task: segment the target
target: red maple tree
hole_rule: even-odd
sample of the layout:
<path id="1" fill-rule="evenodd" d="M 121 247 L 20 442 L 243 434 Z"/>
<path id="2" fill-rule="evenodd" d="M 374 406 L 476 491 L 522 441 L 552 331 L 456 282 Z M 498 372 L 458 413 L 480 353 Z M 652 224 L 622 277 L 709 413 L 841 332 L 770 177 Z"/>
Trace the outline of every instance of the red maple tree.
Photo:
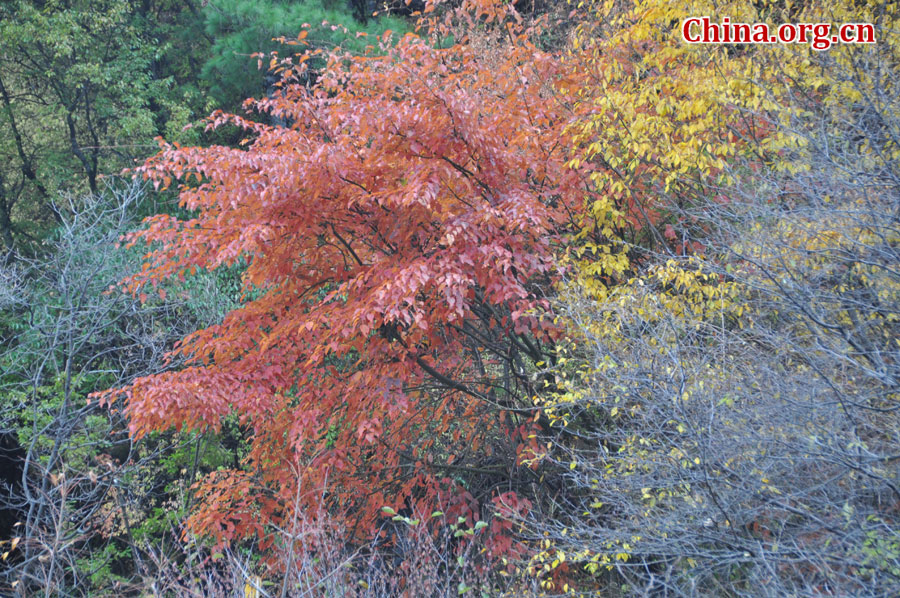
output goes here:
<path id="1" fill-rule="evenodd" d="M 487 477 L 486 499 L 516 487 L 512 482 L 530 474 L 518 458 L 535 424 L 533 363 L 546 358 L 554 329 L 541 314 L 549 307 L 542 294 L 558 275 L 554 254 L 574 199 L 586 194 L 585 173 L 566 168 L 565 126 L 571 114 L 552 88 L 566 72 L 558 59 L 537 49 L 525 32 L 509 24 L 508 14 L 495 7 L 474 16 L 483 24 L 490 19 L 502 43 L 488 35 L 440 49 L 434 38 L 407 35 L 392 43 L 384 36 L 379 55 L 356 57 L 333 54 L 311 86 L 305 56 L 283 65 L 280 93 L 247 105 L 278 124 L 264 124 L 230 114 L 214 113 L 209 126 L 238 125 L 249 135 L 244 148 L 166 145 L 138 171 L 158 184 L 181 181 L 180 204 L 194 215 L 184 221 L 168 215 L 153 216 L 129 241 L 153 244 L 143 271 L 126 281 L 131 292 L 200 270 L 244 263 L 245 300 L 218 325 L 190 334 L 173 351 L 186 362 L 183 368 L 135 380 L 129 387 L 107 392 L 106 401 L 124 393 L 134 436 L 168 428 L 215 431 L 226 416 L 236 413 L 252 444 L 242 471 L 219 472 L 204 479 L 190 528 L 223 541 L 252 534 L 265 538 L 267 524 L 282 522 L 294 509 L 313 505 L 346 515 L 362 534 L 371 531 L 383 505 L 422 504 L 470 515 L 477 502 L 449 474 Z"/>

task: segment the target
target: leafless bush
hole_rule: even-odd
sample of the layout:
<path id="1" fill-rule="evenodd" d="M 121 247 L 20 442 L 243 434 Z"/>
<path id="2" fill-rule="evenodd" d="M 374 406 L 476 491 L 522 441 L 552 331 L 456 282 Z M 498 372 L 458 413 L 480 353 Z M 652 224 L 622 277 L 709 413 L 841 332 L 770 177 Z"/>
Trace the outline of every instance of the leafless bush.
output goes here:
<path id="1" fill-rule="evenodd" d="M 138 550 L 127 549 L 135 544 L 134 529 L 140 522 L 141 508 L 134 495 L 140 492 L 140 479 L 159 456 L 158 450 L 147 444 L 138 454 L 120 414 L 87 401 L 88 392 L 163 368 L 165 352 L 191 323 L 180 299 L 154 300 L 145 304 L 114 289 L 119 280 L 139 263 L 137 257 L 117 249 L 118 237 L 136 225 L 135 214 L 142 196 L 140 185 L 111 187 L 104 196 L 62 199 L 56 207 L 60 224 L 58 232 L 44 243 L 41 255 L 32 259 L 21 257 L 0 269 L 0 371 L 0 418 L 3 433 L 21 446 L 21 457 L 6 464 L 20 479 L 5 489 L 1 505 L 19 519 L 13 537 L 5 538 L 1 593 L 14 590 L 20 595 L 89 595 L 92 591 L 94 578 L 114 560 L 132 561 L 123 572 L 140 577 L 150 573 Z"/>
<path id="2" fill-rule="evenodd" d="M 350 541 L 352 534 L 325 511 L 307 513 L 298 510 L 287 527 L 275 530 L 275 549 L 261 550 L 254 544 L 216 549 L 189 543 L 184 544 L 185 556 L 177 561 L 167 560 L 152 552 L 147 553 L 157 577 L 146 586 L 155 596 L 238 597 L 280 598 L 321 597 L 385 598 L 402 596 L 410 598 L 457 598 L 461 596 L 530 596 L 529 590 L 512 577 L 499 575 L 499 562 L 486 556 L 483 533 L 488 526 L 468 523 L 461 517 L 453 521 L 442 513 L 386 516 L 379 535 L 367 544 L 355 544 Z"/>

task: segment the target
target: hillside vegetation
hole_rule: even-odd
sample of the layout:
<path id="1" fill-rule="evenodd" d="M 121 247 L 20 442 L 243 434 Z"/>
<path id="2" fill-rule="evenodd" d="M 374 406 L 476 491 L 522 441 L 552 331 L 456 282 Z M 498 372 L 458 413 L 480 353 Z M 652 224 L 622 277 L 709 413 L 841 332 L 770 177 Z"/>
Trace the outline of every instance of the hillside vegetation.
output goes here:
<path id="1" fill-rule="evenodd" d="M 11 1 L 0 7 L 0 390 L 0 596 L 447 597 L 459 596 L 892 597 L 900 593 L 900 39 L 898 6 L 880 1 L 742 2 L 595 0 L 578 4 L 484 0 L 388 4 L 318 1 Z M 715 23 L 870 24 L 875 43 L 685 43 L 685 19 L 704 16 Z"/>

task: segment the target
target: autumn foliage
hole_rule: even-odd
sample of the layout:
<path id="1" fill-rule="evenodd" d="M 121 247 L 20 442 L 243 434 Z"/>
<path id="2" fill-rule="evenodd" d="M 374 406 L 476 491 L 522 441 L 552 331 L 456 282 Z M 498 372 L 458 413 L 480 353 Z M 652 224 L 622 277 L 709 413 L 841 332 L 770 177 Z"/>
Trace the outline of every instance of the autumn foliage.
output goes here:
<path id="1" fill-rule="evenodd" d="M 16 0 L 0 16 L 0 154 L 0 237 L 6 250 L 0 264 L 0 596 L 280 596 L 446 598 L 465 596 L 751 596 L 755 597 L 900 596 L 900 15 L 900 4 L 875 0 L 588 0 L 574 3 L 508 0 L 391 0 L 376 19 L 367 0 L 224 0 L 188 4 L 159 0 L 44 2 Z M 683 25 L 704 16 L 723 25 L 758 24 L 800 37 L 792 43 L 685 43 Z M 874 42 L 817 44 L 853 22 L 874 35 Z M 104 177 L 128 164 L 130 183 Z"/>
<path id="2" fill-rule="evenodd" d="M 184 367 L 137 380 L 122 391 L 135 437 L 160 429 L 215 430 L 234 413 L 251 441 L 243 471 L 220 472 L 204 480 L 190 529 L 225 540 L 254 534 L 264 538 L 268 524 L 283 522 L 295 508 L 316 504 L 346 514 L 359 533 L 372 531 L 383 506 L 443 509 L 476 519 L 478 504 L 501 492 L 488 486 L 478 500 L 450 476 L 485 471 L 507 484 L 529 474 L 517 456 L 532 440 L 536 411 L 521 399 L 533 395 L 533 363 L 544 359 L 554 327 L 540 316 L 548 306 L 540 291 L 556 278 L 555 245 L 585 185 L 583 172 L 568 168 L 564 133 L 570 114 L 551 86 L 565 74 L 560 61 L 536 48 L 502 9 L 469 13 L 492 27 L 479 41 L 440 48 L 436 38 L 384 34 L 379 49 L 364 57 L 332 56 L 311 86 L 306 56 L 284 65 L 281 94 L 247 103 L 249 108 L 283 125 L 258 123 L 232 114 L 214 113 L 209 126 L 236 125 L 247 133 L 245 148 L 166 145 L 138 171 L 160 185 L 179 180 L 181 205 L 193 214 L 187 221 L 164 215 L 153 217 L 130 241 L 151 243 L 144 271 L 126 282 L 138 294 L 165 280 L 237 263 L 245 264 L 243 303 L 220 324 L 187 336 L 173 351 Z M 509 501 L 521 509 L 528 505 L 513 494 Z"/>

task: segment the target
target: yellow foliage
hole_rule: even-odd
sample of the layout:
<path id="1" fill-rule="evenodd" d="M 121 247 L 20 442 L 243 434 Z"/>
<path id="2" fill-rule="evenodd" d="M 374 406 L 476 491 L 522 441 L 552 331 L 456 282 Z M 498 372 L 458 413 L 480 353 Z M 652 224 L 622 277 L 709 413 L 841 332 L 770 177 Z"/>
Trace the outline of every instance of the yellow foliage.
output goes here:
<path id="1" fill-rule="evenodd" d="M 727 45 L 687 45 L 681 38 L 680 24 L 689 16 L 712 15 L 714 21 L 785 23 L 878 23 L 881 31 L 894 33 L 877 42 L 887 64 L 900 65 L 899 7 L 882 1 L 829 0 L 824 2 L 651 0 L 596 0 L 582 3 L 582 21 L 576 29 L 568 56 L 574 76 L 558 89 L 577 109 L 570 130 L 574 145 L 570 168 L 592 168 L 590 188 L 564 263 L 575 276 L 558 290 L 564 304 L 590 307 L 566 314 L 571 336 L 560 345 L 554 391 L 534 399 L 554 426 L 569 427 L 574 406 L 589 406 L 607 417 L 609 425 L 623 425 L 640 414 L 614 386 L 597 393 L 594 379 L 608 380 L 615 369 L 639 371 L 642 364 L 591 352 L 591 347 L 624 344 L 640 336 L 662 364 L 685 330 L 715 323 L 718 329 L 749 326 L 756 318 L 778 315 L 756 313 L 748 299 L 778 284 L 779 271 L 759 273 L 752 263 L 783 264 L 783 276 L 818 272 L 834 286 L 827 290 L 837 297 L 854 288 L 865 289 L 888 304 L 897 305 L 900 294 L 896 276 L 866 259 L 834 260 L 843 246 L 900 245 L 900 238 L 887 238 L 836 210 L 829 221 L 793 219 L 753 226 L 745 248 L 736 243 L 732 252 L 745 258 L 738 277 L 726 277 L 705 267 L 704 246 L 682 241 L 668 226 L 694 206 L 728 201 L 725 190 L 752 179 L 757 169 L 794 176 L 810 168 L 804 158 L 807 138 L 794 132 L 795 123 L 809 117 L 811 108 L 835 122 L 850 118 L 863 98 L 860 88 L 899 95 L 897 71 L 875 69 L 860 74 L 854 59 L 861 46 L 836 44 L 827 51 L 827 59 L 807 44 Z M 629 437 L 606 466 L 621 476 L 649 470 L 656 463 L 675 463 L 686 470 L 703 466 L 688 430 L 692 422 L 671 420 L 672 433 L 686 438 L 682 445 L 669 441 L 665 451 L 654 438 Z M 592 575 L 627 560 L 642 540 L 636 535 L 630 543 L 594 545 L 567 556 Z M 643 488 L 639 497 L 648 526 L 652 526 L 651 512 L 679 503 L 702 505 L 704 498 L 687 483 L 666 488 Z M 858 313 L 835 304 L 839 319 L 858 326 L 853 319 L 866 318 L 888 346 L 895 341 L 897 313 Z M 547 538 L 528 570 L 547 583 L 566 555 Z M 900 148 L 890 142 L 877 149 L 861 147 L 863 158 L 900 160 Z M 704 387 L 704 380 L 693 376 L 671 400 L 687 402 Z M 707 386 L 727 388 L 728 372 L 711 367 L 705 372 Z M 775 235 L 786 243 L 770 247 L 751 238 L 753 230 L 760 235 Z M 760 477 L 760 492 L 781 493 L 766 477 Z M 720 403 L 726 411 L 736 405 L 724 392 Z M 589 507 L 601 512 L 605 503 L 594 500 Z M 581 471 L 577 458 L 569 463 L 569 470 Z M 647 256 L 671 255 L 662 261 Z M 839 75 L 852 69 L 854 78 Z"/>
<path id="2" fill-rule="evenodd" d="M 741 157 L 793 173 L 804 166 L 786 158 L 789 150 L 802 148 L 803 138 L 786 134 L 792 120 L 803 115 L 804 107 L 796 102 L 797 94 L 808 93 L 837 118 L 854 107 L 860 96 L 858 86 L 834 78 L 832 73 L 852 67 L 852 58 L 861 46 L 836 44 L 827 51 L 834 64 L 826 71 L 811 44 L 717 45 L 683 43 L 680 26 L 687 17 L 711 15 L 714 21 L 783 23 L 877 23 L 893 35 L 879 41 L 895 65 L 900 59 L 897 7 L 875 0 L 856 2 L 841 0 L 796 4 L 775 0 L 748 3 L 743 1 L 595 0 L 581 4 L 585 17 L 576 29 L 568 58 L 576 75 L 559 90 L 576 105 L 576 118 L 570 129 L 574 145 L 570 167 L 592 166 L 592 189 L 578 224 L 571 255 L 578 264 L 581 281 L 587 291 L 601 299 L 635 267 L 636 246 L 685 254 L 702 248 L 684 244 L 660 231 L 672 220 L 666 206 L 688 207 L 700 200 L 720 200 L 715 189 L 736 183 L 733 172 L 725 166 Z M 899 91 L 891 72 L 872 72 L 863 75 L 863 87 L 879 85 L 891 92 Z"/>

